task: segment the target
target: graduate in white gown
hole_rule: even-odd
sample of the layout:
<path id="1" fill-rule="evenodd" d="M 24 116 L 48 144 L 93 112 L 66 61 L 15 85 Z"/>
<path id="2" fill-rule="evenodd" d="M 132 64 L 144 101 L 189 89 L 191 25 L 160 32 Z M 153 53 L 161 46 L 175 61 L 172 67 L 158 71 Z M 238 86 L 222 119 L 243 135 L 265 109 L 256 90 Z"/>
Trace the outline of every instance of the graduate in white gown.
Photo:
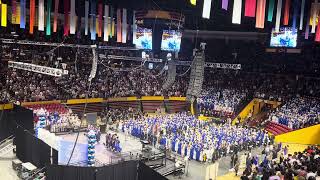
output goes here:
<path id="1" fill-rule="evenodd" d="M 175 152 L 178 152 L 178 146 L 180 141 L 177 139 L 175 143 L 175 149 L 174 147 Z"/>

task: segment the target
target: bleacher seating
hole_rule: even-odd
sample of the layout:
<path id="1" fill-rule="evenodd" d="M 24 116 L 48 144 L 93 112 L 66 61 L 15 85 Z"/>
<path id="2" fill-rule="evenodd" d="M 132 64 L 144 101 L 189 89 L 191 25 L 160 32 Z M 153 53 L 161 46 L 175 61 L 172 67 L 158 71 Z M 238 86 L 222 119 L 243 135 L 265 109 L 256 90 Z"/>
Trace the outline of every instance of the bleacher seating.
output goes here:
<path id="1" fill-rule="evenodd" d="M 35 110 L 40 109 L 42 108 L 46 110 L 47 112 L 52 113 L 56 112 L 60 114 L 64 114 L 68 112 L 68 109 L 62 104 L 57 103 L 55 104 L 40 104 L 28 105 L 24 106 L 29 109 Z"/>
<path id="2" fill-rule="evenodd" d="M 274 135 L 278 135 L 286 133 L 291 131 L 293 130 L 284 125 L 278 123 L 272 122 L 271 121 L 267 123 L 265 129 L 266 130 L 270 133 Z"/>

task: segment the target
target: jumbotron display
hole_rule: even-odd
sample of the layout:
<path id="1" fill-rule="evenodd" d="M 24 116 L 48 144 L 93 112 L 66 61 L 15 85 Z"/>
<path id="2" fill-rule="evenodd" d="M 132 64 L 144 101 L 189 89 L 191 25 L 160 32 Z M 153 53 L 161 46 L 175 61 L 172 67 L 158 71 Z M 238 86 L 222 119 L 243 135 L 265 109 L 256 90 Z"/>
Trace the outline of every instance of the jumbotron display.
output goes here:
<path id="1" fill-rule="evenodd" d="M 181 40 L 182 34 L 180 31 L 176 30 L 163 30 L 161 46 L 161 50 L 170 51 L 175 51 L 173 52 L 180 51 Z"/>
<path id="2" fill-rule="evenodd" d="M 285 28 L 280 28 L 279 32 L 275 32 L 274 28 L 271 33 L 270 46 L 273 47 L 286 47 L 293 48 L 297 46 L 297 29 L 294 29 L 290 27 L 283 27 Z"/>
<path id="3" fill-rule="evenodd" d="M 136 36 L 134 37 L 133 42 L 136 46 L 136 48 L 141 49 L 147 49 L 152 50 L 152 29 L 150 29 L 138 27 L 136 32 Z"/>

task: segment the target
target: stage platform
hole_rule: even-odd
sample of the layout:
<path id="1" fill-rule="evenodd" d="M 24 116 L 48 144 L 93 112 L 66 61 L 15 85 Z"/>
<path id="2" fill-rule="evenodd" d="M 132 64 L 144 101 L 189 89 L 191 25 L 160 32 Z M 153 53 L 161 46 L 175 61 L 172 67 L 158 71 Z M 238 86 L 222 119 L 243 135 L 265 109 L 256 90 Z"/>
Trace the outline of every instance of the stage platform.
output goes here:
<path id="1" fill-rule="evenodd" d="M 120 161 L 122 157 L 127 159 L 128 157 L 129 159 L 130 151 L 133 155 L 132 158 L 136 158 L 137 154 L 142 154 L 141 149 L 142 151 L 142 145 L 139 139 L 134 137 L 130 135 L 129 136 L 123 133 L 111 131 L 107 131 L 107 133 L 105 133 L 101 134 L 101 138 L 99 143 L 97 144 L 95 148 L 96 152 L 96 159 L 98 163 L 97 165 L 99 166 L 104 165 L 115 163 L 118 161 Z M 106 136 L 108 133 L 113 134 L 117 134 L 119 138 L 122 151 L 121 153 L 117 153 L 110 150 L 106 148 L 104 144 L 106 141 Z M 63 138 L 62 139 L 66 141 L 73 142 L 76 140 L 77 133 L 73 133 L 69 134 L 60 135 L 58 136 Z M 86 144 L 88 140 L 84 132 L 80 132 L 78 140 L 78 143 L 85 144 Z M 159 153 L 160 151 L 151 146 L 147 146 L 150 147 L 152 152 Z M 75 155 L 73 155 L 73 159 Z"/>

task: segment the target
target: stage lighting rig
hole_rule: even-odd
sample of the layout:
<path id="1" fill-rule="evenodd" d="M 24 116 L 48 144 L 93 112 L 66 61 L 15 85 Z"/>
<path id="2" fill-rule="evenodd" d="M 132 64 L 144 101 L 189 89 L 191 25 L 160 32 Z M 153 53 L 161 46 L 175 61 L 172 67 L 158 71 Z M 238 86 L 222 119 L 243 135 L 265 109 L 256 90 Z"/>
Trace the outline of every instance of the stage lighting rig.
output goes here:
<path id="1" fill-rule="evenodd" d="M 8 61 L 8 67 L 10 68 L 19 69 L 32 72 L 48 75 L 57 77 L 61 77 L 63 75 L 67 75 L 68 73 L 68 71 L 66 70 L 55 68 L 53 68 L 45 66 L 41 66 L 29 63 L 18 62 L 12 61 Z"/>

